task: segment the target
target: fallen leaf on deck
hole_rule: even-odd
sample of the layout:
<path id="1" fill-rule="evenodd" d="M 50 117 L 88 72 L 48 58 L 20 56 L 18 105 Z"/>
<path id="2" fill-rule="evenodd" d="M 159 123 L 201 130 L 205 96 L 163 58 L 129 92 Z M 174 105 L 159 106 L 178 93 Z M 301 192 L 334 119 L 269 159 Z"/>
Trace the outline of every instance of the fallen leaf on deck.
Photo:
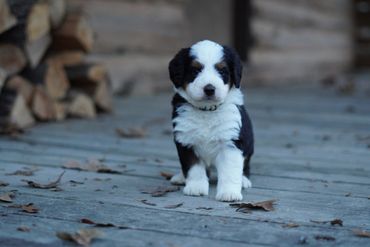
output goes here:
<path id="1" fill-rule="evenodd" d="M 115 224 L 109 223 L 96 223 L 93 221 L 89 219 L 85 218 L 84 218 L 80 220 L 81 223 L 93 225 L 96 227 L 116 227 L 120 229 L 127 229 L 130 227 L 122 226 L 116 226 Z"/>
<path id="2" fill-rule="evenodd" d="M 174 192 L 179 190 L 181 188 L 177 186 L 170 186 L 164 187 L 166 186 L 160 186 L 153 190 L 146 190 L 142 191 L 142 193 L 147 194 L 151 194 L 151 196 L 156 197 L 158 197 L 163 196 L 169 192 Z"/>
<path id="3" fill-rule="evenodd" d="M 93 226 L 98 227 L 117 227 L 117 226 L 111 223 L 97 223 Z"/>
<path id="4" fill-rule="evenodd" d="M 348 197 L 352 195 L 352 193 L 349 193 L 345 194 L 345 197 Z"/>
<path id="5" fill-rule="evenodd" d="M 295 228 L 301 226 L 299 224 L 293 223 L 286 223 L 288 224 L 283 224 L 282 227 L 285 228 Z"/>
<path id="6" fill-rule="evenodd" d="M 252 210 L 259 210 L 270 211 L 274 210 L 273 204 L 278 200 L 272 199 L 274 200 L 270 200 L 258 202 L 252 203 L 254 202 L 246 203 L 236 203 L 228 204 L 232 207 L 236 207 L 237 208 L 236 211 L 239 212 L 247 213 L 251 213 Z"/>
<path id="7" fill-rule="evenodd" d="M 145 129 L 143 128 L 138 127 L 136 128 L 127 128 L 129 129 L 116 128 L 116 133 L 119 137 L 126 138 L 142 138 L 146 136 L 147 134 Z"/>
<path id="8" fill-rule="evenodd" d="M 152 206 L 156 206 L 156 204 L 154 203 L 149 202 L 145 199 L 141 200 L 140 201 L 144 204 Z"/>
<path id="9" fill-rule="evenodd" d="M 16 229 L 19 231 L 26 232 L 30 232 L 31 230 L 29 227 L 25 226 L 21 226 Z"/>
<path id="10" fill-rule="evenodd" d="M 23 180 L 21 181 L 26 182 L 29 186 L 33 188 L 46 189 L 56 188 L 60 182 L 63 175 L 64 175 L 65 171 L 63 171 L 58 177 L 56 180 L 47 184 L 43 184 L 37 183 L 33 181 L 29 180 Z"/>
<path id="11" fill-rule="evenodd" d="M 85 164 L 81 164 L 80 162 L 76 161 L 69 161 L 62 166 L 63 168 L 70 169 L 78 170 L 83 171 L 91 171 L 101 173 L 120 174 L 122 174 L 122 172 L 115 170 L 114 170 L 103 164 L 98 160 L 90 160 Z"/>
<path id="12" fill-rule="evenodd" d="M 80 230 L 79 230 L 75 233 L 61 232 L 57 232 L 57 237 L 63 240 L 74 242 L 80 245 L 85 246 L 89 246 L 92 240 L 101 236 L 102 236 L 102 233 L 99 231 L 95 229 L 82 229 Z"/>
<path id="13" fill-rule="evenodd" d="M 85 183 L 84 182 L 76 181 L 74 180 L 70 180 L 69 182 L 75 185 L 77 184 L 81 185 Z"/>
<path id="14" fill-rule="evenodd" d="M 82 218 L 80 221 L 81 223 L 88 224 L 95 224 L 95 222 L 91 220 L 86 218 Z"/>
<path id="15" fill-rule="evenodd" d="M 0 186 L 3 186 L 4 187 L 9 185 L 9 183 L 2 181 L 0 181 Z"/>
<path id="16" fill-rule="evenodd" d="M 7 192 L 5 193 L 0 195 L 0 201 L 5 202 L 11 203 L 13 198 L 15 197 L 15 194 L 12 192 Z"/>
<path id="17" fill-rule="evenodd" d="M 343 221 L 340 219 L 333 219 L 335 220 L 331 220 L 330 223 L 332 225 L 338 225 L 343 226 Z"/>
<path id="18" fill-rule="evenodd" d="M 168 205 L 163 208 L 172 209 L 177 208 L 182 206 L 184 203 L 178 203 L 180 204 Z"/>
<path id="19" fill-rule="evenodd" d="M 334 219 L 332 220 L 323 221 L 317 220 L 310 220 L 311 222 L 321 224 L 325 224 L 330 223 L 332 225 L 338 225 L 343 226 L 343 221 L 340 219 Z"/>
<path id="20" fill-rule="evenodd" d="M 160 175 L 166 179 L 166 180 L 170 180 L 174 175 L 172 173 L 164 172 L 160 172 Z"/>
<path id="21" fill-rule="evenodd" d="M 5 174 L 7 175 L 11 175 L 26 176 L 33 176 L 34 174 L 34 170 L 17 170 L 11 173 Z"/>
<path id="22" fill-rule="evenodd" d="M 370 238 L 370 232 L 368 231 L 363 230 L 359 229 L 354 229 L 352 230 L 355 235 L 360 237 L 369 238 Z"/>
<path id="23" fill-rule="evenodd" d="M 33 206 L 33 203 L 30 203 L 26 205 L 22 205 L 21 208 L 24 212 L 31 213 L 38 213 L 39 209 Z"/>
<path id="24" fill-rule="evenodd" d="M 214 208 L 208 207 L 198 207 L 195 209 L 200 210 L 211 210 Z"/>
<path id="25" fill-rule="evenodd" d="M 322 240 L 331 241 L 335 241 L 336 239 L 334 237 L 327 235 L 316 235 L 315 238 L 317 240 Z"/>

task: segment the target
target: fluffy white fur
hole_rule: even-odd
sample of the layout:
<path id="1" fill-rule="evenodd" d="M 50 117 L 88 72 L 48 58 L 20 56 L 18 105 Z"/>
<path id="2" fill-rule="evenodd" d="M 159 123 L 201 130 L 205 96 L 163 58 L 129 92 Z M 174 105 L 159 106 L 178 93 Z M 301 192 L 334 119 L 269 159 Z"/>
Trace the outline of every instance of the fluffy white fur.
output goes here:
<path id="1" fill-rule="evenodd" d="M 187 195 L 195 196 L 208 195 L 209 187 L 209 183 L 204 164 L 197 164 L 192 166 L 188 172 L 188 174 L 183 192 Z"/>
<path id="2" fill-rule="evenodd" d="M 178 116 L 173 120 L 175 124 L 176 140 L 184 145 L 192 146 L 196 154 L 202 161 L 205 166 L 215 165 L 218 172 L 218 182 L 216 199 L 223 201 L 242 200 L 241 187 L 250 187 L 250 181 L 245 177 L 242 179 L 243 160 L 244 161 L 241 151 L 236 148 L 232 140 L 238 138 L 241 124 L 241 118 L 237 106 L 243 103 L 243 96 L 239 89 L 232 88 L 226 97 L 222 105 L 220 105 L 216 111 L 202 111 L 194 107 L 189 104 L 185 104 L 177 109 Z M 188 195 L 198 195 L 205 194 L 206 183 L 208 189 L 208 180 L 205 174 L 205 168 L 200 164 L 190 169 L 186 181 L 186 185 L 183 192 Z M 184 180 L 182 175 L 176 175 L 171 181 L 175 183 L 182 183 Z M 202 175 L 203 179 L 199 179 L 199 171 Z"/>
<path id="3" fill-rule="evenodd" d="M 197 61 L 201 63 L 204 66 L 202 70 L 198 75 L 195 80 L 186 87 L 186 92 L 188 100 L 194 105 L 200 107 L 208 107 L 210 104 L 217 105 L 223 102 L 228 93 L 229 89 L 229 85 L 224 83 L 222 79 L 216 69 L 214 65 L 223 60 L 222 59 L 224 54 L 223 51 L 223 47 L 218 44 L 211 41 L 206 40 L 197 43 L 191 47 L 190 54 L 195 57 Z M 209 84 L 215 86 L 215 93 L 213 101 L 204 101 L 204 87 Z"/>

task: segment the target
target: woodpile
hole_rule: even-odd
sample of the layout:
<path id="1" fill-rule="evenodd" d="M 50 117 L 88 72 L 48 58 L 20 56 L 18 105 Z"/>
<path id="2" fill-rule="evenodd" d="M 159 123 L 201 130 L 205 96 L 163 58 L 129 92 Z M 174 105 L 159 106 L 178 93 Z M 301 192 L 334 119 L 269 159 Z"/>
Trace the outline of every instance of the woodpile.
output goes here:
<path id="1" fill-rule="evenodd" d="M 98 63 L 89 63 L 85 61 L 86 54 L 91 51 L 93 44 L 93 32 L 81 10 L 67 9 L 65 0 L 0 0 L 0 134 L 8 129 L 29 127 L 37 121 L 60 121 L 69 116 L 73 117 L 94 118 L 98 112 L 109 112 L 112 108 L 110 82 L 106 68 Z"/>

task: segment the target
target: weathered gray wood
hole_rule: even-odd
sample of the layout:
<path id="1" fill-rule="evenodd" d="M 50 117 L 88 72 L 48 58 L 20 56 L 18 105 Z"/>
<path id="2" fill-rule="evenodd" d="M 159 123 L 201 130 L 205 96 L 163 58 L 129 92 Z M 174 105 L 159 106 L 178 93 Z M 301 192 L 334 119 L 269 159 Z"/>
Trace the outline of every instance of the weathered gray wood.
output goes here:
<path id="1" fill-rule="evenodd" d="M 258 201 L 275 198 L 279 200 L 273 212 L 254 212 L 248 215 L 237 212 L 226 203 L 215 201 L 215 182 L 212 176 L 209 197 L 186 197 L 179 191 L 157 198 L 142 194 L 140 190 L 170 184 L 159 175 L 161 171 L 176 173 L 180 168 L 171 136 L 162 132 L 170 128 L 170 95 L 139 97 L 115 101 L 117 111 L 112 115 L 107 115 L 91 121 L 79 120 L 40 126 L 15 139 L 0 137 L 0 180 L 10 183 L 7 187 L 0 187 L 1 191 L 18 190 L 14 203 L 25 203 L 34 202 L 41 210 L 37 215 L 28 215 L 14 208 L 6 208 L 6 204 L 0 203 L 0 240 L 20 246 L 24 245 L 57 246 L 62 244 L 53 233 L 62 230 L 74 230 L 87 226 L 76 222 L 81 218 L 86 217 L 99 222 L 109 222 L 134 228 L 125 230 L 103 228 L 107 236 L 95 242 L 92 246 L 139 246 L 156 245 L 202 246 L 245 245 L 292 246 L 298 243 L 300 237 L 306 237 L 311 246 L 366 246 L 369 240 L 356 237 L 350 232 L 354 228 L 370 229 L 370 199 L 369 141 L 365 138 L 370 134 L 368 100 L 357 96 L 343 98 L 330 91 L 287 88 L 278 92 L 274 89 L 251 89 L 246 100 L 254 123 L 256 142 L 256 152 L 252 160 L 251 179 L 254 187 L 243 192 L 245 201 Z M 40 182 L 52 181 L 62 172 L 61 165 L 70 160 L 84 161 L 92 158 L 103 159 L 103 163 L 114 169 L 123 171 L 123 174 L 101 174 L 93 172 L 66 170 L 60 186 L 64 191 L 57 192 L 29 188 L 20 180 L 24 178 Z M 125 128 L 134 126 L 146 126 L 149 135 L 141 139 L 124 139 L 117 137 L 114 131 L 117 127 Z M 11 176 L 7 174 L 26 166 L 31 169 L 34 165 L 40 169 L 31 177 Z M 343 227 L 314 223 L 309 220 L 329 220 L 340 218 L 345 222 Z M 316 234 L 330 235 L 337 239 L 333 242 L 314 240 Z M 31 233 L 23 233 L 15 230 L 20 224 L 33 226 Z M 292 229 L 282 228 L 283 223 L 296 222 L 301 226 Z M 180 208 L 171 209 L 163 207 L 184 202 Z M 355 107 L 356 111 L 352 113 L 345 112 L 348 105 Z M 142 204 L 142 198 L 157 205 L 153 206 Z M 197 207 L 211 207 L 213 210 L 202 210 Z M 72 184 L 70 180 L 80 181 L 84 184 Z"/>
<path id="2" fill-rule="evenodd" d="M 308 236 L 311 242 L 314 235 L 325 234 L 333 236 L 337 239 L 337 243 L 347 244 L 352 243 L 356 245 L 364 244 L 366 240 L 354 236 L 347 227 L 334 227 L 317 225 L 313 226 L 309 226 L 304 224 L 299 228 L 287 229 L 282 228 L 281 222 L 272 220 L 268 222 L 261 221 L 258 218 L 253 220 L 219 216 L 197 215 L 169 210 L 160 210 L 153 208 L 128 206 L 118 203 L 113 204 L 107 203 L 101 204 L 97 202 L 83 202 L 72 199 L 65 198 L 61 199 L 21 194 L 16 203 L 25 203 L 34 201 L 41 210 L 35 217 L 58 219 L 62 219 L 70 221 L 76 221 L 82 217 L 93 219 L 99 222 L 110 222 L 119 225 L 125 225 L 130 227 L 154 231 L 191 236 L 199 238 L 207 238 L 215 240 L 225 240 L 243 243 L 256 243 L 270 245 L 283 241 L 291 245 L 296 243 L 302 235 Z M 18 209 L 7 208 L 3 208 L 1 213 L 26 215 L 23 213 L 18 213 Z M 238 215 L 232 208 L 228 209 Z M 262 234 L 261 229 L 265 232 L 270 234 Z M 257 217 L 258 213 L 252 215 Z M 270 215 L 275 214 L 272 211 Z"/>
<path id="3" fill-rule="evenodd" d="M 67 221 L 59 219 L 25 217 L 14 215 L 9 216 L 3 217 L 0 226 L 1 230 L 0 235 L 0 246 L 20 246 L 43 247 L 66 246 L 65 242 L 63 242 L 54 235 L 58 231 L 66 231 L 71 232 L 76 231 L 82 228 L 87 228 L 89 225 L 78 223 L 78 219 L 73 221 Z M 190 236 L 185 236 L 178 234 L 165 233 L 154 230 L 140 229 L 124 229 L 120 230 L 109 228 L 100 228 L 99 230 L 104 234 L 101 238 L 94 241 L 92 246 L 130 246 L 134 247 L 139 246 L 148 246 L 152 245 L 165 246 L 171 245 L 190 246 L 188 247 L 197 246 L 201 247 L 205 245 L 216 246 L 257 246 L 244 243 L 239 243 L 230 241 L 214 240 L 203 238 L 194 238 Z M 13 230 L 21 225 L 30 226 L 31 232 L 26 233 Z M 28 240 L 23 240 L 26 235 Z M 7 227 L 1 227 L 2 224 Z"/>

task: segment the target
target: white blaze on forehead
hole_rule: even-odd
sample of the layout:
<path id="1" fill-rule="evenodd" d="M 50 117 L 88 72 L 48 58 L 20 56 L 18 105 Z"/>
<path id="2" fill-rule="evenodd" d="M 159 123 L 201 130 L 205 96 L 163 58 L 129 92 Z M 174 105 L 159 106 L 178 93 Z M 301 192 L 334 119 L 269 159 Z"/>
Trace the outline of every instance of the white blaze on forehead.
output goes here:
<path id="1" fill-rule="evenodd" d="M 217 63 L 221 61 L 223 57 L 223 47 L 220 45 L 214 42 L 208 40 L 204 40 L 197 43 L 192 46 L 190 50 L 190 55 L 194 56 L 199 62 L 205 65 L 212 65 Z"/>

